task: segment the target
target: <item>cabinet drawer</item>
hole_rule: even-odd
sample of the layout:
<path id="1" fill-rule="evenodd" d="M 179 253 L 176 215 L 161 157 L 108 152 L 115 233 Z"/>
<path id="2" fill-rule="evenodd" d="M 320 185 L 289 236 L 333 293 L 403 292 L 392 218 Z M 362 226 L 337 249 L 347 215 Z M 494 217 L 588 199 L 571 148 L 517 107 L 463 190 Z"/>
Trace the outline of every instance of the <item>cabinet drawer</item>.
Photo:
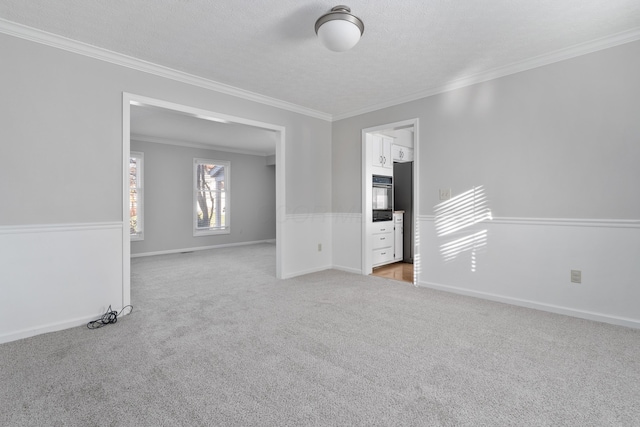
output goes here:
<path id="1" fill-rule="evenodd" d="M 383 233 L 393 232 L 394 228 L 393 221 L 380 221 L 382 222 L 377 222 L 373 223 L 372 234 L 376 234 Z"/>
<path id="2" fill-rule="evenodd" d="M 392 232 L 387 233 L 377 234 L 373 235 L 373 249 L 380 249 L 389 247 L 393 246 L 394 236 Z"/>
<path id="3" fill-rule="evenodd" d="M 373 251 L 373 256 L 372 263 L 374 266 L 382 264 L 389 263 L 393 261 L 394 255 L 393 248 L 389 247 L 390 248 L 379 249 Z"/>

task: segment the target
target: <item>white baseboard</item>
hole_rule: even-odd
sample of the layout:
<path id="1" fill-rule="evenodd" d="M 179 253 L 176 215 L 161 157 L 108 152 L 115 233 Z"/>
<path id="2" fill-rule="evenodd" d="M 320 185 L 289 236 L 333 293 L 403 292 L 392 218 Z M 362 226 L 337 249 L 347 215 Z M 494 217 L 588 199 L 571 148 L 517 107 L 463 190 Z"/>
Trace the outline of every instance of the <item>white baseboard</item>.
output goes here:
<path id="1" fill-rule="evenodd" d="M 531 301 L 488 293 L 434 283 L 426 282 L 419 282 L 417 286 L 468 296 L 499 302 L 528 308 L 570 316 L 590 320 L 638 329 L 640 329 L 640 321 L 634 319 L 630 319 L 574 309 Z"/>
<path id="2" fill-rule="evenodd" d="M 274 239 L 267 239 L 265 240 L 254 241 L 244 242 L 240 242 L 199 247 L 185 248 L 167 250 L 141 253 L 131 254 L 131 258 L 145 257 L 150 256 L 171 254 L 189 252 L 204 250 L 215 249 L 227 247 L 241 246 L 265 243 L 273 244 L 277 241 Z"/>
<path id="3" fill-rule="evenodd" d="M 100 317 L 100 314 L 95 316 L 75 318 L 59 322 L 42 325 L 34 328 L 25 329 L 1 335 L 0 336 L 0 344 L 30 337 L 45 333 L 54 332 L 87 324 L 87 323 Z"/>
<path id="4" fill-rule="evenodd" d="M 355 274 L 362 275 L 362 271 L 359 269 L 354 268 L 345 266 L 336 265 L 334 264 L 331 268 L 333 269 Z"/>
<path id="5" fill-rule="evenodd" d="M 329 265 L 325 265 L 327 266 L 323 266 L 309 269 L 292 272 L 287 274 L 283 276 L 283 279 L 288 279 L 304 275 L 318 272 L 331 269 L 332 267 Z"/>

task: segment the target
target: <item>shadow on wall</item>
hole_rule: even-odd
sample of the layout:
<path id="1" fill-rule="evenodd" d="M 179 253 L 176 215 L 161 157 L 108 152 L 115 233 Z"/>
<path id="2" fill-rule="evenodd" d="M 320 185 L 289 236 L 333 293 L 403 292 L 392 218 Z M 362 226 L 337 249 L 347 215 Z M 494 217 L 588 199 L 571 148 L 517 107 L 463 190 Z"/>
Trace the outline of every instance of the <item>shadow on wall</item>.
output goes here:
<path id="1" fill-rule="evenodd" d="M 435 224 L 437 235 L 444 240 L 439 248 L 445 262 L 451 262 L 465 254 L 470 257 L 471 271 L 475 273 L 477 266 L 476 254 L 486 248 L 488 241 L 488 230 L 475 225 L 493 218 L 483 186 L 476 186 L 465 192 L 435 206 Z"/>

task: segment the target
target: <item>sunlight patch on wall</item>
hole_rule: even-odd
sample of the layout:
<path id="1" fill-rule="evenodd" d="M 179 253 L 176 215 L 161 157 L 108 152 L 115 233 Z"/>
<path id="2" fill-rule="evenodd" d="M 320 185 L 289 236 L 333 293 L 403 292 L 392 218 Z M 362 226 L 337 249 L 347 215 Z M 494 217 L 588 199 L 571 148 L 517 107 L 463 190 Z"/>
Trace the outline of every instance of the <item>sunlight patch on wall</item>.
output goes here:
<path id="1" fill-rule="evenodd" d="M 472 271 L 475 271 L 476 263 L 476 252 L 480 249 L 487 245 L 487 230 L 484 229 L 470 235 L 450 241 L 441 245 L 441 253 L 445 262 L 451 261 L 457 257 L 460 253 L 471 251 L 471 257 Z"/>
<path id="2" fill-rule="evenodd" d="M 435 206 L 435 226 L 438 237 L 447 239 L 440 246 L 440 251 L 445 262 L 450 262 L 467 253 L 470 257 L 471 271 L 475 272 L 477 268 L 477 253 L 488 245 L 488 230 L 475 225 L 493 218 L 488 203 L 488 199 L 485 194 L 483 186 L 478 186 Z"/>

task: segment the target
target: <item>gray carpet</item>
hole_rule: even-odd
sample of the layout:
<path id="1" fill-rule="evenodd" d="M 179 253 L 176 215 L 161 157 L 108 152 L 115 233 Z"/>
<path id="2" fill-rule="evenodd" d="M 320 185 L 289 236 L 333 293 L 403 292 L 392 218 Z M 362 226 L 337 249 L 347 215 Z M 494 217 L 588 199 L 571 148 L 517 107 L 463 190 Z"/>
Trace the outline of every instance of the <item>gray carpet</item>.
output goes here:
<path id="1" fill-rule="evenodd" d="M 394 281 L 330 270 L 284 281 L 275 279 L 275 246 L 262 245 L 132 259 L 132 314 L 105 328 L 93 331 L 80 327 L 0 345 L 0 426 L 301 426 L 305 425 L 538 426 L 640 426 L 640 331 L 425 289 Z"/>

